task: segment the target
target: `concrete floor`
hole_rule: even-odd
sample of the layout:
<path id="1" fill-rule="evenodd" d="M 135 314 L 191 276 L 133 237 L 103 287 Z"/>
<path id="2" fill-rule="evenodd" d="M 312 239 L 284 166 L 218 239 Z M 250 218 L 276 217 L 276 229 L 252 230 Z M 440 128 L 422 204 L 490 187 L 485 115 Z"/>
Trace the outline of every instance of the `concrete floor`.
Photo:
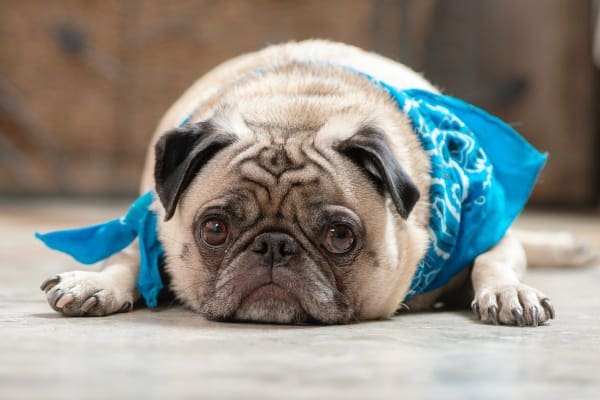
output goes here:
<path id="1" fill-rule="evenodd" d="M 137 311 L 105 318 L 63 318 L 50 309 L 37 285 L 48 275 L 79 266 L 65 256 L 49 251 L 33 239 L 33 232 L 91 223 L 119 215 L 125 208 L 125 203 L 69 203 L 57 201 L 43 204 L 39 202 L 0 204 L 0 395 L 0 399 L 55 398 L 59 399 L 156 398 L 310 398 L 505 399 L 600 399 L 600 265 L 580 270 L 537 270 L 529 272 L 526 281 L 550 295 L 557 310 L 557 319 L 539 329 L 489 326 L 475 322 L 470 312 L 441 312 L 407 315 L 384 321 L 332 327 L 297 327 L 207 322 L 199 316 L 181 308 Z M 568 229 L 579 233 L 600 251 L 600 216 L 596 215 L 562 215 L 529 213 L 519 221 L 521 226 L 550 229 Z"/>

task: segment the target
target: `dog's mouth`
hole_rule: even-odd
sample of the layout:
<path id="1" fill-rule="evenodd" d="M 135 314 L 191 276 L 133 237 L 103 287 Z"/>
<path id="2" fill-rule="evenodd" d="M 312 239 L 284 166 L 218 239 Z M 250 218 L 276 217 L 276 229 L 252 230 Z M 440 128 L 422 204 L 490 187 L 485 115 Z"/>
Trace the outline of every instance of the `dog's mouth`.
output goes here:
<path id="1" fill-rule="evenodd" d="M 284 302 L 300 307 L 300 304 L 295 296 L 280 286 L 273 282 L 271 282 L 260 286 L 249 293 L 242 299 L 241 304 L 268 300 Z"/>
<path id="2" fill-rule="evenodd" d="M 354 311 L 349 299 L 342 293 L 335 286 L 312 260 L 305 256 L 283 267 L 279 266 L 269 269 L 241 255 L 228 264 L 226 268 L 220 270 L 210 291 L 205 291 L 199 311 L 209 319 L 225 321 L 239 321 L 286 324 L 324 323 L 328 324 L 349 322 L 353 319 Z"/>
<path id="3" fill-rule="evenodd" d="M 313 320 L 307 312 L 303 308 L 300 301 L 290 292 L 275 283 L 271 282 L 260 286 L 252 291 L 242 298 L 238 307 L 230 319 L 240 321 L 289 324 L 290 323 L 306 323 Z"/>

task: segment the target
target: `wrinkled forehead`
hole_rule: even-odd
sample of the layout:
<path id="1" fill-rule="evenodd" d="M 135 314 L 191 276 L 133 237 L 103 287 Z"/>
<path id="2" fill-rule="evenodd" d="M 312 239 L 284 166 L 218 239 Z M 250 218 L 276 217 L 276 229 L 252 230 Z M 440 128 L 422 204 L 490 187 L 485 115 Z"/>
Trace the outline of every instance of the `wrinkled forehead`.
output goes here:
<path id="1" fill-rule="evenodd" d="M 253 193 L 258 203 L 263 205 L 263 214 L 281 215 L 315 203 L 348 203 L 350 193 L 346 193 L 343 175 L 337 171 L 341 166 L 339 157 L 331 150 L 314 147 L 314 135 L 309 132 L 297 132 L 296 135 L 274 137 L 268 140 L 262 140 L 254 143 L 241 152 L 231 160 L 231 178 L 236 180 L 239 186 Z"/>
<path id="2" fill-rule="evenodd" d="M 220 97 L 218 106 L 206 117 L 210 122 L 213 131 L 235 136 L 234 143 L 221 151 L 199 174 L 211 182 L 210 187 L 194 188 L 206 195 L 218 196 L 235 186 L 254 191 L 260 204 L 266 204 L 271 212 L 280 212 L 286 205 L 300 204 L 304 201 L 336 203 L 342 205 L 357 204 L 361 193 L 367 190 L 368 183 L 358 186 L 355 177 L 361 178 L 354 164 L 339 151 L 339 143 L 366 129 L 374 129 L 381 132 L 394 132 L 398 130 L 396 120 L 388 118 L 397 109 L 388 103 L 387 98 L 376 96 L 365 100 L 365 90 L 356 90 L 355 86 L 324 83 L 319 79 L 310 80 L 305 78 L 293 80 L 277 76 L 280 81 L 263 85 L 253 81 L 225 93 Z M 207 196 L 202 196 L 202 200 L 207 201 Z"/>
<path id="3" fill-rule="evenodd" d="M 327 113 L 321 112 L 322 118 L 286 118 L 274 119 L 253 114 L 245 114 L 238 109 L 223 108 L 210 119 L 214 130 L 234 134 L 239 139 L 215 155 L 214 159 L 201 169 L 183 198 L 186 207 L 182 217 L 193 218 L 194 209 L 199 212 L 213 204 L 237 203 L 256 204 L 261 208 L 260 213 L 263 217 L 293 218 L 293 214 L 309 204 L 335 204 L 350 207 L 358 202 L 356 191 L 352 189 L 353 182 L 351 172 L 352 162 L 346 159 L 332 146 L 335 138 L 344 138 L 338 132 L 346 132 L 349 137 L 365 121 L 346 109 L 329 109 Z M 242 197 L 230 194 L 243 193 Z M 251 205 L 246 212 L 250 212 Z"/>
<path id="4" fill-rule="evenodd" d="M 227 180 L 253 189 L 260 204 L 267 204 L 271 212 L 281 212 L 282 207 L 307 202 L 317 202 L 343 204 L 357 204 L 357 194 L 352 173 L 353 164 L 335 148 L 337 144 L 368 127 L 381 127 L 386 124 L 385 118 L 379 118 L 356 98 L 345 96 L 341 97 L 321 95 L 283 96 L 272 95 L 251 100 L 246 98 L 236 102 L 224 102 L 210 119 L 216 130 L 235 134 L 239 139 L 228 152 L 229 156 L 226 162 L 229 172 Z"/>

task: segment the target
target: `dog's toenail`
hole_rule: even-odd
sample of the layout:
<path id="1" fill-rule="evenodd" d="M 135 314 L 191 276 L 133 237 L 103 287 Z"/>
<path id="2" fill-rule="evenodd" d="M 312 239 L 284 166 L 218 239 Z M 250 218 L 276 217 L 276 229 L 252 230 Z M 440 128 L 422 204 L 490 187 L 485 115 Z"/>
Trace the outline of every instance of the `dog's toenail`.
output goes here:
<path id="1" fill-rule="evenodd" d="M 127 312 L 131 311 L 132 307 L 132 304 L 130 302 L 126 302 L 120 309 L 119 312 Z"/>
<path id="2" fill-rule="evenodd" d="M 471 305 L 471 307 L 472 311 L 478 320 L 481 320 L 481 314 L 480 314 L 478 305 L 476 301 L 473 301 Z"/>
<path id="3" fill-rule="evenodd" d="M 52 296 L 50 303 L 53 307 L 56 307 L 57 302 L 61 299 L 61 297 L 65 294 L 63 290 L 59 289 L 57 290 L 56 290 Z"/>
<path id="4" fill-rule="evenodd" d="M 53 287 L 60 281 L 60 277 L 57 275 L 55 275 L 43 281 L 40 287 L 41 290 L 46 292 Z"/>
<path id="5" fill-rule="evenodd" d="M 544 298 L 541 302 L 544 309 L 550 319 L 554 319 L 555 317 L 555 311 L 553 306 L 548 298 Z"/>
<path id="6" fill-rule="evenodd" d="M 93 296 L 89 298 L 82 304 L 81 308 L 84 313 L 86 313 L 93 307 L 98 303 L 98 299 L 94 296 Z"/>
<path id="7" fill-rule="evenodd" d="M 517 322 L 518 326 L 522 327 L 523 326 L 525 325 L 525 320 L 521 309 L 517 308 L 513 308 L 511 311 Z"/>
<path id="8" fill-rule="evenodd" d="M 66 294 L 59 299 L 56 304 L 56 308 L 62 309 L 64 307 L 70 303 L 74 300 L 74 296 L 71 294 Z"/>
<path id="9" fill-rule="evenodd" d="M 488 313 L 492 322 L 496 325 L 499 325 L 498 315 L 497 311 L 497 307 L 494 305 L 493 305 L 488 308 Z"/>

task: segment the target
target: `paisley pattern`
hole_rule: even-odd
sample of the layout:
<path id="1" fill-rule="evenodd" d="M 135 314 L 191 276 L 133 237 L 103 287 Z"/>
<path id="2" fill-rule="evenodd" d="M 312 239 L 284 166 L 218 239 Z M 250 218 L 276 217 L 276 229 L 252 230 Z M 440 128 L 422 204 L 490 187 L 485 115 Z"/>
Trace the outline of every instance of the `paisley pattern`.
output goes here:
<path id="1" fill-rule="evenodd" d="M 137 283 L 137 287 L 149 308 L 156 307 L 158 296 L 163 287 L 159 267 L 162 262 L 164 251 L 157 237 L 157 218 L 155 213 L 152 209 L 152 204 L 155 200 L 153 192 L 149 191 L 144 194 L 134 201 L 124 216 L 102 223 L 86 227 L 50 232 L 42 234 L 36 233 L 36 237 L 49 247 L 70 255 L 78 261 L 84 264 L 93 264 L 105 259 L 129 246 L 137 237 L 140 254 L 140 268 Z"/>
<path id="2" fill-rule="evenodd" d="M 365 74 L 355 71 L 387 91 L 397 103 L 400 110 L 409 117 L 426 153 L 431 157 L 432 182 L 430 191 L 431 217 L 429 226 L 430 246 L 426 255 L 417 268 L 406 299 L 442 286 L 480 254 L 499 241 L 523 207 L 546 160 L 546 156 L 539 153 L 510 127 L 482 110 L 454 98 L 420 90 L 398 90 Z M 151 207 L 154 196 L 149 191 L 135 201 L 125 217 L 88 227 L 35 235 L 50 247 L 71 255 L 81 262 L 90 264 L 106 258 L 127 246 L 137 237 L 140 245 L 141 265 L 137 286 L 149 307 L 156 307 L 157 297 L 163 286 L 159 271 L 163 250 L 156 233 L 156 216 Z M 179 125 L 187 124 L 192 116 L 191 112 Z"/>
<path id="3" fill-rule="evenodd" d="M 418 266 L 405 300 L 415 296 L 440 287 L 447 283 L 459 272 L 470 264 L 476 256 L 486 251 L 501 239 L 524 206 L 546 158 L 531 146 L 510 127 L 498 119 L 471 105 L 450 97 L 420 90 L 399 90 L 370 76 L 365 76 L 386 90 L 396 102 L 400 110 L 408 116 L 424 150 L 431 160 L 431 178 L 430 196 L 431 214 L 428 228 L 430 243 L 427 253 Z M 506 173 L 496 174 L 498 163 L 513 163 L 522 161 L 522 170 L 513 171 L 514 165 L 509 165 L 510 178 L 505 177 Z M 491 144 L 491 149 L 482 147 L 479 138 L 483 134 Z M 509 185 L 511 190 L 518 186 L 517 195 L 505 196 L 505 188 Z M 474 131 L 460 116 L 464 116 L 482 131 Z M 508 136 L 508 140 L 495 140 L 494 135 Z M 486 152 L 491 150 L 495 154 L 493 162 Z M 524 155 L 522 160 L 515 159 L 511 154 Z"/>
<path id="4" fill-rule="evenodd" d="M 462 209 L 471 210 L 470 217 L 475 218 L 484 210 L 488 194 L 493 188 L 493 168 L 486 155 L 467 126 L 446 108 L 428 103 L 410 96 L 405 92 L 401 92 L 402 97 L 397 98 L 402 110 L 411 120 L 426 153 L 430 156 L 432 168 L 431 173 L 432 177 L 430 191 L 431 212 L 429 228 L 431 243 L 427 254 L 418 267 L 407 296 L 407 298 L 426 291 L 449 259 L 456 245 L 461 219 Z"/>

